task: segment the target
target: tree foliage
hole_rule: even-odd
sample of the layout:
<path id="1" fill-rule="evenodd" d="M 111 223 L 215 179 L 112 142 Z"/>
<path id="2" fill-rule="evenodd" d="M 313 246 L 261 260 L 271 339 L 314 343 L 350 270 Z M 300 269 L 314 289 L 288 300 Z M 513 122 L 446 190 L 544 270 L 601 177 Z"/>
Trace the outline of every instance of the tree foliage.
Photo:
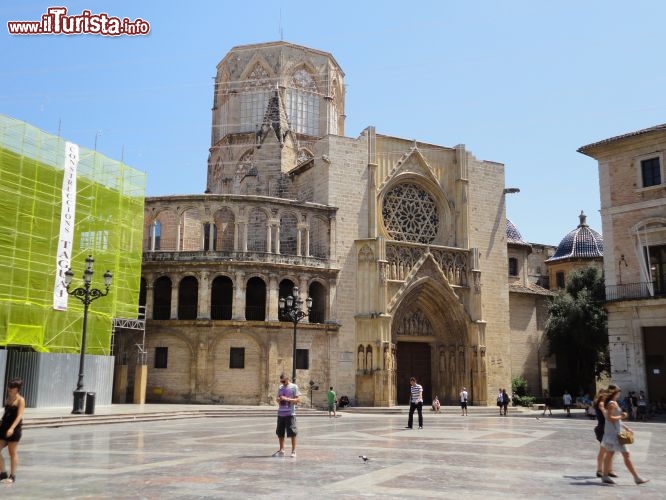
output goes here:
<path id="1" fill-rule="evenodd" d="M 596 268 L 591 267 L 580 271 L 573 272 L 568 279 L 566 290 L 560 293 L 554 298 L 549 307 L 549 315 L 545 330 L 550 355 L 555 355 L 557 362 L 557 372 L 560 389 L 580 390 L 584 391 L 592 390 L 596 379 L 609 372 L 610 366 L 608 350 L 607 314 L 604 308 L 605 294 L 604 278 Z"/>

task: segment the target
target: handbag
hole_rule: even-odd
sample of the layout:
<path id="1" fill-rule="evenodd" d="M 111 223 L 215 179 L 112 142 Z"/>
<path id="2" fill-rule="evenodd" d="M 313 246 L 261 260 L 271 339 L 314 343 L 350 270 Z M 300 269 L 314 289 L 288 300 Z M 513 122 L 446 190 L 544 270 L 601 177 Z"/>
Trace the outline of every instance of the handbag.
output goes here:
<path id="1" fill-rule="evenodd" d="M 618 434 L 618 440 L 619 444 L 623 445 L 632 444 L 634 443 L 634 435 L 633 431 L 630 430 L 625 428 L 620 432 Z"/>

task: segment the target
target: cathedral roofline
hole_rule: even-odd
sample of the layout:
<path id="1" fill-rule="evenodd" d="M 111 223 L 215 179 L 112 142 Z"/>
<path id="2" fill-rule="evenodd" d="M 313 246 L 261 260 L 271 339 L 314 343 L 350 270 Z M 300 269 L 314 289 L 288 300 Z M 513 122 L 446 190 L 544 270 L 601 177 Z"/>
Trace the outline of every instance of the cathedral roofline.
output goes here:
<path id="1" fill-rule="evenodd" d="M 276 47 L 288 47 L 305 50 L 312 53 L 318 54 L 327 58 L 333 62 L 340 73 L 344 78 L 345 74 L 341 67 L 332 54 L 328 52 L 289 42 L 283 41 L 274 41 L 272 42 L 267 42 L 235 46 L 230 49 L 222 60 L 218 63 L 218 67 L 224 63 L 234 52 L 246 51 L 250 51 L 267 48 Z"/>

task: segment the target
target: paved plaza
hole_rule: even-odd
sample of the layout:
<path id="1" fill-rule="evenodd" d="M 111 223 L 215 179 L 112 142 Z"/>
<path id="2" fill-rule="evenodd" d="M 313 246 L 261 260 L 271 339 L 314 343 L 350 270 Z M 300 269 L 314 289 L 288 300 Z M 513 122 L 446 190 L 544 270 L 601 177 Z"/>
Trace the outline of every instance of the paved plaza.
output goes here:
<path id="1" fill-rule="evenodd" d="M 489 412 L 462 418 L 457 410 L 447 408 L 444 414 L 425 413 L 424 430 L 405 430 L 407 414 L 344 414 L 333 420 L 324 413 L 298 417 L 299 441 L 297 457 L 271 458 L 277 447 L 274 416 L 241 416 L 40 428 L 28 425 L 19 449 L 21 462 L 15 484 L 0 483 L 0 498 L 129 498 L 133 499 L 264 498 L 312 499 L 321 498 L 432 498 L 454 496 L 468 498 L 666 498 L 665 460 L 666 442 L 665 423 L 631 423 L 636 432 L 636 443 L 631 446 L 632 458 L 640 473 L 652 481 L 636 487 L 619 456 L 614 459 L 618 485 L 604 485 L 595 477 L 597 445 L 593 435 L 594 422 L 580 415 L 570 419 L 559 416 L 535 418 L 541 413 L 527 412 L 501 417 Z M 366 463 L 358 455 L 368 456 Z"/>

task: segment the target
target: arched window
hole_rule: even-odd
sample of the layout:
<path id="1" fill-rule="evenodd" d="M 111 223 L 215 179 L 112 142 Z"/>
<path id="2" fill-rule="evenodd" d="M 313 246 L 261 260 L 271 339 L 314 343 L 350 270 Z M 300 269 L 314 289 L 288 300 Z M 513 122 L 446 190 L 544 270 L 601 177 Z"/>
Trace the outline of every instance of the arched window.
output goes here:
<path id="1" fill-rule="evenodd" d="M 565 278 L 565 273 L 562 271 L 558 271 L 556 274 L 556 284 L 558 289 L 564 289 L 566 285 Z"/>
<path id="2" fill-rule="evenodd" d="M 229 208 L 224 208 L 215 212 L 214 221 L 217 230 L 216 235 L 217 240 L 215 249 L 225 252 L 230 252 L 234 250 L 235 222 L 235 218 L 233 213 Z"/>
<path id="3" fill-rule="evenodd" d="M 182 214 L 180 220 L 180 251 L 200 251 L 203 243 L 202 234 L 203 226 L 202 226 L 198 209 L 187 209 Z"/>
<path id="4" fill-rule="evenodd" d="M 284 255 L 297 255 L 297 238 L 298 228 L 297 230 L 298 221 L 296 216 L 292 214 L 285 214 L 280 220 L 280 253 Z"/>
<path id="5" fill-rule="evenodd" d="M 211 320 L 231 320 L 232 316 L 233 290 L 233 282 L 229 277 L 223 276 L 218 276 L 213 280 L 211 288 Z"/>
<path id="6" fill-rule="evenodd" d="M 248 233 L 247 237 L 248 251 L 259 252 L 267 252 L 267 217 L 264 211 L 259 209 L 255 209 L 250 213 L 248 227 L 247 226 Z"/>
<path id="7" fill-rule="evenodd" d="M 248 280 L 246 288 L 246 303 L 245 318 L 249 321 L 265 321 L 266 313 L 266 283 L 260 278 L 254 277 Z"/>
<path id="8" fill-rule="evenodd" d="M 151 251 L 160 250 L 161 224 L 159 220 L 155 220 L 150 227 L 150 247 Z"/>
<path id="9" fill-rule="evenodd" d="M 323 258 L 328 258 L 329 254 L 329 245 L 330 237 L 329 224 L 322 217 L 314 217 L 310 219 L 310 236 L 309 241 L 310 245 L 309 254 L 314 257 Z"/>
<path id="10" fill-rule="evenodd" d="M 170 319 L 171 309 L 171 295 L 172 281 L 166 276 L 162 276 L 155 281 L 153 295 L 153 319 L 158 320 L 166 320 Z"/>
<path id="11" fill-rule="evenodd" d="M 239 132 L 254 132 L 258 130 L 263 121 L 266 111 L 269 99 L 270 89 L 270 77 L 268 73 L 261 64 L 257 63 L 248 75 L 241 94 L 240 95 L 240 123 Z"/>
<path id="12" fill-rule="evenodd" d="M 149 234 L 149 238 L 146 249 L 157 251 L 175 251 L 177 246 L 177 235 L 179 222 L 177 213 L 174 210 L 166 209 L 157 214 L 153 222 L 151 222 L 148 230 Z M 153 244 L 153 237 L 154 239 L 154 247 Z"/>
<path id="13" fill-rule="evenodd" d="M 325 287 L 320 282 L 313 282 L 309 288 L 309 295 L 312 299 L 312 307 L 309 318 L 309 323 L 324 323 L 326 320 L 326 314 L 327 296 Z"/>
<path id="14" fill-rule="evenodd" d="M 315 136 L 319 136 L 319 98 L 317 92 L 317 87 L 313 77 L 308 71 L 303 68 L 299 68 L 293 73 L 291 81 L 291 87 L 286 89 L 285 104 L 286 111 L 293 129 L 295 132 Z"/>
<path id="15" fill-rule="evenodd" d="M 197 318 L 198 288 L 198 282 L 196 278 L 192 276 L 188 276 L 180 280 L 178 298 L 178 319 L 183 320 L 192 320 Z"/>
<path id="16" fill-rule="evenodd" d="M 217 235 L 217 227 L 213 224 L 207 222 L 203 224 L 203 230 L 204 244 L 203 249 L 206 251 L 216 251 Z M 212 237 L 210 236 L 212 232 Z"/>
<path id="17" fill-rule="evenodd" d="M 294 282 L 288 279 L 285 279 L 280 282 L 279 287 L 279 299 L 292 295 L 293 290 L 294 286 Z M 291 320 L 280 317 L 280 321 L 289 322 Z"/>

